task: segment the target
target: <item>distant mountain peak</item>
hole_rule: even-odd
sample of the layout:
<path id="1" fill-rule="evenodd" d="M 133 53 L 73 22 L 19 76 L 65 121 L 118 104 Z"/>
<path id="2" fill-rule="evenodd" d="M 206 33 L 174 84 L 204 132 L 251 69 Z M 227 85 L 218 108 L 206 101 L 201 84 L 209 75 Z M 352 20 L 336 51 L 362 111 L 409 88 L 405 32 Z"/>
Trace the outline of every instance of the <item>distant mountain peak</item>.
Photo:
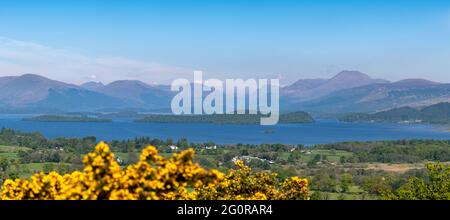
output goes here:
<path id="1" fill-rule="evenodd" d="M 338 73 L 333 77 L 329 79 L 303 80 L 299 80 L 295 83 L 290 86 L 283 88 L 282 93 L 283 95 L 287 95 L 293 97 L 294 102 L 298 102 L 315 99 L 332 93 L 338 91 L 346 89 L 355 88 L 368 85 L 377 84 L 386 84 L 391 82 L 381 79 L 373 79 L 368 75 L 359 71 L 353 70 L 345 70 Z"/>
<path id="2" fill-rule="evenodd" d="M 143 107 L 153 107 L 163 105 L 169 105 L 170 97 L 171 95 L 170 90 L 165 89 L 164 87 L 149 85 L 141 81 L 137 80 L 119 80 L 110 83 L 104 86 L 97 90 L 99 92 L 107 95 L 113 97 L 123 100 L 128 104 L 132 106 Z"/>
<path id="3" fill-rule="evenodd" d="M 0 101 L 6 105 L 10 105 L 14 106 L 21 105 L 25 105 L 30 103 L 34 103 L 44 99 L 48 96 L 50 89 L 56 90 L 65 89 L 76 88 L 76 86 L 68 84 L 54 80 L 49 79 L 40 75 L 34 74 L 24 74 L 24 75 L 12 77 L 2 77 L 4 80 L 0 80 L 1 84 L 0 93 Z"/>
<path id="4" fill-rule="evenodd" d="M 105 86 L 102 82 L 98 82 L 90 81 L 91 82 L 87 82 L 80 85 L 80 87 L 81 87 L 88 90 L 97 91 L 99 89 L 103 88 Z"/>
<path id="5" fill-rule="evenodd" d="M 32 80 L 50 80 L 50 79 L 40 75 L 28 73 L 17 77 L 17 78 L 21 79 Z"/>
<path id="6" fill-rule="evenodd" d="M 389 81 L 381 79 L 373 79 L 368 75 L 359 71 L 351 70 L 345 70 L 340 72 L 332 78 L 325 83 L 321 85 L 318 89 L 320 89 L 326 93 L 327 92 L 337 91 L 343 89 L 353 88 L 372 84 L 389 83 Z M 315 94 L 320 94 L 319 92 Z"/>
<path id="7" fill-rule="evenodd" d="M 29 73 L 24 73 L 26 74 L 22 74 L 22 75 L 18 77 L 29 77 L 42 78 L 46 78 L 42 76 L 37 74 Z"/>
<path id="8" fill-rule="evenodd" d="M 397 86 L 418 87 L 423 87 L 437 85 L 441 83 L 439 83 L 423 79 L 403 79 L 405 80 L 401 80 L 394 83 L 393 84 Z"/>
<path id="9" fill-rule="evenodd" d="M 113 82 L 112 82 L 106 85 L 107 86 L 136 86 L 149 87 L 153 87 L 139 80 L 118 80 Z"/>
<path id="10" fill-rule="evenodd" d="M 105 85 L 101 82 L 90 81 L 88 82 L 81 84 L 83 85 Z"/>
<path id="11" fill-rule="evenodd" d="M 367 74 L 363 73 L 359 71 L 353 70 L 345 70 L 340 72 L 332 78 L 329 80 L 360 80 L 370 82 L 369 84 L 376 83 L 390 83 L 390 81 L 382 79 L 376 79 L 371 77 Z M 353 82 L 356 83 L 358 82 Z"/>
<path id="12" fill-rule="evenodd" d="M 346 78 L 355 78 L 355 77 L 367 79 L 373 79 L 368 75 L 359 71 L 353 70 L 345 70 L 340 72 L 331 79 Z"/>

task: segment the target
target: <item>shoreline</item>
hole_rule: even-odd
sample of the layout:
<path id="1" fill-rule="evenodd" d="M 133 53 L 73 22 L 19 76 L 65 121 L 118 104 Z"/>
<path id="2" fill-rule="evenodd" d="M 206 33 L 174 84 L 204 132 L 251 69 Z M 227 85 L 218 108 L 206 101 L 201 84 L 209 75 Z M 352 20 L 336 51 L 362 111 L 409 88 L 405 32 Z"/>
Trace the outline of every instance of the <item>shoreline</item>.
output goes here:
<path id="1" fill-rule="evenodd" d="M 421 139 L 450 140 L 450 126 L 438 125 L 433 126 L 427 125 L 370 124 L 362 123 L 345 123 L 332 120 L 318 120 L 314 123 L 292 124 L 280 124 L 276 126 L 264 127 L 257 125 L 244 125 L 234 124 L 230 125 L 186 123 L 135 123 L 132 119 L 120 121 L 114 120 L 108 123 L 86 122 L 48 122 L 34 121 L 24 122 L 21 117 L 10 118 L 5 117 L 0 122 L 0 127 L 11 128 L 19 130 L 33 132 L 38 131 L 48 138 L 67 137 L 81 137 L 94 136 L 104 141 L 130 139 L 137 137 L 148 136 L 164 139 L 171 138 L 175 139 L 186 138 L 195 142 L 202 142 L 213 141 L 219 144 L 234 144 L 238 143 L 253 144 L 266 144 L 275 143 L 296 145 L 301 144 L 308 146 L 355 141 L 358 142 L 388 140 L 404 140 Z"/>
<path id="2" fill-rule="evenodd" d="M 450 133 L 450 125 L 432 125 L 437 131 L 442 132 Z"/>

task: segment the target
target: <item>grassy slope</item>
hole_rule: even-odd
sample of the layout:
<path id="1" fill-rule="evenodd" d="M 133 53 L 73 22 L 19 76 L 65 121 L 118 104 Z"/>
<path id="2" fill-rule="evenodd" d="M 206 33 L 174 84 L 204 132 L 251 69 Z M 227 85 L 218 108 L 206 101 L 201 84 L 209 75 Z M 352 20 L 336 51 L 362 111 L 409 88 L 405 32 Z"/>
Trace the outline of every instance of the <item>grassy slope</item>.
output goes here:
<path id="1" fill-rule="evenodd" d="M 18 156 L 18 152 L 21 151 L 27 151 L 32 149 L 24 147 L 10 146 L 0 145 L 0 158 L 6 158 L 10 160 L 13 159 L 19 159 Z"/>

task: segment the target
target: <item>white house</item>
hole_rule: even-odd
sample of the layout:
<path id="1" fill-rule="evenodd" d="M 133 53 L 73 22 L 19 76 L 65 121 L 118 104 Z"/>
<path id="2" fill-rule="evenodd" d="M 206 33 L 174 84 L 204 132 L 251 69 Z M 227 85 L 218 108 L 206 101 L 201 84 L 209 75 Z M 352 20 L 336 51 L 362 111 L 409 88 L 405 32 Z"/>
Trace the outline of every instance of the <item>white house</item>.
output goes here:
<path id="1" fill-rule="evenodd" d="M 209 150 L 213 149 L 217 149 L 217 148 L 216 144 L 215 146 L 206 146 L 205 149 Z"/>

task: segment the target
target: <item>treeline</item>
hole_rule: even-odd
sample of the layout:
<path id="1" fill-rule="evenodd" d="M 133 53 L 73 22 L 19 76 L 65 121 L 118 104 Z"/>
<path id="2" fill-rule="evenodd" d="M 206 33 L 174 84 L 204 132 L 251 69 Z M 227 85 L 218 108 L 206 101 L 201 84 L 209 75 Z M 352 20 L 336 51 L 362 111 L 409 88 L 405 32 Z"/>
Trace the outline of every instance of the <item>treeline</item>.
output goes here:
<path id="1" fill-rule="evenodd" d="M 444 124 L 450 123 L 450 103 L 441 103 L 429 106 L 422 109 L 418 109 L 409 107 L 404 107 L 376 113 L 371 114 L 363 113 L 358 113 L 345 115 L 339 118 L 340 121 L 351 122 L 366 122 L 370 121 L 377 122 L 392 122 L 396 123 L 400 122 L 421 123 Z"/>
<path id="2" fill-rule="evenodd" d="M 424 161 L 450 161 L 450 140 L 408 140 L 361 142 L 347 142 L 318 145 L 306 148 L 302 145 L 268 144 L 244 144 L 220 145 L 213 142 L 199 143 L 190 142 L 184 138 L 173 140 L 172 138 L 162 139 L 146 137 L 137 137 L 133 139 L 117 140 L 108 142 L 114 152 L 126 153 L 127 157 L 131 157 L 149 145 L 156 146 L 161 153 L 171 153 L 193 147 L 199 155 L 208 155 L 201 158 L 203 164 L 207 164 L 211 167 L 216 167 L 220 164 L 226 164 L 236 157 L 248 156 L 257 160 L 251 160 L 252 163 L 259 163 L 259 167 L 267 167 L 267 160 L 283 165 L 299 163 L 309 150 L 324 149 L 334 151 L 342 151 L 352 153 L 340 158 L 340 163 L 360 163 L 369 162 L 392 163 L 412 163 Z M 79 155 L 83 155 L 91 151 L 98 141 L 95 137 L 46 139 L 41 133 L 26 133 L 11 129 L 3 128 L 0 132 L 0 145 L 6 145 L 30 148 L 34 150 L 21 152 L 20 157 L 23 163 L 34 162 L 68 162 L 78 159 Z M 322 156 L 315 155 L 308 163 L 312 165 L 320 161 L 327 160 Z M 129 158 L 121 158 L 125 160 Z"/>
<path id="3" fill-rule="evenodd" d="M 136 122 L 145 122 L 168 123 L 199 123 L 222 124 L 259 124 L 261 117 L 267 117 L 267 115 L 259 114 L 247 114 L 243 115 L 235 114 L 214 114 L 212 115 L 148 115 L 141 119 L 136 120 Z M 311 123 L 315 121 L 308 113 L 304 112 L 293 112 L 291 113 L 281 114 L 280 116 L 279 123 Z"/>
<path id="4" fill-rule="evenodd" d="M 42 115 L 34 117 L 21 119 L 27 121 L 49 122 L 110 122 L 113 120 L 106 118 L 97 118 L 85 116 L 74 116 L 56 115 Z"/>
<path id="5" fill-rule="evenodd" d="M 258 145 L 248 144 L 220 145 L 213 142 L 197 143 L 190 142 L 186 139 L 182 138 L 175 140 L 171 138 L 163 139 L 144 137 L 135 137 L 137 138 L 122 140 L 114 140 L 108 142 L 113 152 L 119 153 L 121 162 L 124 165 L 133 163 L 138 159 L 137 154 L 144 148 L 150 145 L 157 147 L 160 152 L 164 154 L 170 154 L 191 148 L 195 149 L 198 156 L 194 159 L 203 166 L 210 168 L 230 168 L 234 166 L 233 159 L 237 157 L 248 157 L 248 163 L 254 168 L 260 170 L 269 169 L 269 160 L 278 164 L 288 164 L 290 160 L 298 158 L 288 158 L 282 157 L 283 153 L 289 153 L 295 146 L 280 144 L 262 144 Z M 20 163 L 60 162 L 74 164 L 80 164 L 81 156 L 91 151 L 98 141 L 95 137 L 75 138 L 62 138 L 48 139 L 39 133 L 28 133 L 5 128 L 0 131 L 0 145 L 25 147 L 31 149 L 19 152 Z"/>
<path id="6" fill-rule="evenodd" d="M 413 163 L 423 161 L 450 161 L 450 140 L 401 140 L 397 141 L 387 141 L 365 142 L 348 142 L 320 145 L 315 148 L 332 150 L 333 149 L 347 151 L 354 153 L 351 157 L 341 158 L 342 162 L 370 162 L 393 163 Z"/>
<path id="7" fill-rule="evenodd" d="M 27 147 L 33 149 L 64 149 L 68 151 L 73 152 L 85 153 L 89 152 L 92 148 L 97 143 L 97 139 L 95 137 L 73 138 L 62 138 L 48 139 L 38 132 L 24 132 L 12 129 L 6 128 L 2 128 L 0 131 L 0 145 L 7 145 L 14 146 Z"/>

